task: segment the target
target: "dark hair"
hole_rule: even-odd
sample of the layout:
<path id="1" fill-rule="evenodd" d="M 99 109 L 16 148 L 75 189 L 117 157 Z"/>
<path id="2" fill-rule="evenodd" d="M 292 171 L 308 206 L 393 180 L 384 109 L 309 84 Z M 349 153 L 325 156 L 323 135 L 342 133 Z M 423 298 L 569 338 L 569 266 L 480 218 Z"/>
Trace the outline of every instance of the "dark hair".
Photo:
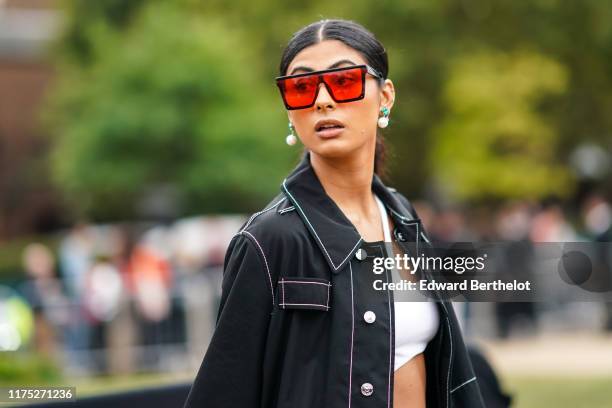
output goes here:
<path id="1" fill-rule="evenodd" d="M 369 65 L 380 73 L 386 79 L 388 75 L 388 57 L 384 47 L 371 32 L 361 25 L 353 21 L 337 19 L 325 19 L 310 24 L 297 31 L 292 37 L 283 52 L 280 63 L 279 70 L 279 76 L 285 75 L 291 62 L 299 52 L 308 47 L 326 40 L 338 40 L 359 52 L 365 59 Z M 386 151 L 384 140 L 381 134 L 377 132 L 375 155 L 374 172 L 380 176 L 384 176 L 386 172 L 384 166 Z M 380 79 L 379 85 L 383 83 L 384 79 Z"/>

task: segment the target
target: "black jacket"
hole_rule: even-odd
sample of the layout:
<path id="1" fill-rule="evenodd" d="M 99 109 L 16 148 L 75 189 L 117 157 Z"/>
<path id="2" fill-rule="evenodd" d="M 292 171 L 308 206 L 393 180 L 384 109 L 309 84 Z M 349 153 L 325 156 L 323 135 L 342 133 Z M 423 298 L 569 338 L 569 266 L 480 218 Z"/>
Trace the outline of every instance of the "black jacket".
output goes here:
<path id="1" fill-rule="evenodd" d="M 282 183 L 282 192 L 264 209 L 252 215 L 231 241 L 226 255 L 221 302 L 215 331 L 185 405 L 189 408 L 279 408 L 392 407 L 394 366 L 394 313 L 393 292 L 373 290 L 372 257 L 383 256 L 381 243 L 365 243 L 352 224 L 325 192 L 310 164 L 310 156 L 306 154 L 299 165 Z M 427 407 L 480 408 L 484 405 L 452 306 L 447 301 L 439 301 L 440 325 L 437 333 L 425 350 L 427 374 Z M 427 246 L 428 239 L 414 210 L 405 197 L 387 186 L 375 175 L 371 187 L 387 207 L 396 227 L 394 233 L 401 246 L 416 242 Z M 376 321 L 369 323 L 363 319 L 366 311 L 374 312 Z"/>

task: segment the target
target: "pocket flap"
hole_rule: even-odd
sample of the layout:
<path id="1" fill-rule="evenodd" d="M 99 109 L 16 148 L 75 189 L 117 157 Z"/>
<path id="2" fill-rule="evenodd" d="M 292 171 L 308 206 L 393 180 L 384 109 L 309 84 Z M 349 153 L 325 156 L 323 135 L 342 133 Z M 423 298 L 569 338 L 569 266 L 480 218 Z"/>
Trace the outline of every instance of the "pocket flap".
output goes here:
<path id="1" fill-rule="evenodd" d="M 329 310 L 330 291 L 331 285 L 330 281 L 321 278 L 299 277 L 283 277 L 279 280 L 280 300 L 279 307 L 283 309 L 299 309 L 320 310 L 325 311 Z"/>

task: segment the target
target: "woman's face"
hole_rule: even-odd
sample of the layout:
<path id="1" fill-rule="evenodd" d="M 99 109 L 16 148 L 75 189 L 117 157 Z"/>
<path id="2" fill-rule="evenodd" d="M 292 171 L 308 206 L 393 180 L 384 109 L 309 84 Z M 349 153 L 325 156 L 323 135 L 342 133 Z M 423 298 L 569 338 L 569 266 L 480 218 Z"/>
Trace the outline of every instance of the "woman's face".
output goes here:
<path id="1" fill-rule="evenodd" d="M 333 100 L 324 84 L 319 84 L 319 92 L 313 107 L 287 111 L 289 119 L 302 143 L 313 153 L 325 158 L 339 159 L 352 154 L 361 149 L 371 150 L 373 156 L 375 147 L 377 123 L 380 113 L 380 109 L 384 106 L 390 110 L 393 104 L 394 94 L 393 83 L 388 79 L 381 87 L 377 83 L 377 78 L 367 73 L 365 95 L 363 99 L 351 102 L 338 103 Z M 286 75 L 290 75 L 335 68 L 368 64 L 359 52 L 337 40 L 326 40 L 302 50 L 297 54 L 288 67 Z M 342 127 L 339 131 L 321 131 L 318 127 L 324 119 L 338 121 Z"/>

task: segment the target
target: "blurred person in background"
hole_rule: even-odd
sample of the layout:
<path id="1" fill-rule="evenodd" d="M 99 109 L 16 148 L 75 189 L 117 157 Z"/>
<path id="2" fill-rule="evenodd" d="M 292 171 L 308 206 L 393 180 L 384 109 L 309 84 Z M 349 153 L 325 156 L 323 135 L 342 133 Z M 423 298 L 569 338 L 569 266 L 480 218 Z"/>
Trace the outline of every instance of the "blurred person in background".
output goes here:
<path id="1" fill-rule="evenodd" d="M 571 242 L 576 240 L 577 236 L 575 230 L 568 221 L 563 209 L 560 201 L 554 197 L 549 199 L 544 200 L 540 207 L 533 216 L 529 233 L 529 238 L 533 243 L 550 242 Z"/>
<path id="2" fill-rule="evenodd" d="M 130 289 L 134 300 L 134 304 L 138 320 L 140 343 L 143 347 L 139 362 L 146 367 L 152 367 L 160 363 L 165 358 L 159 351 L 158 346 L 165 343 L 171 343 L 177 335 L 183 336 L 172 328 L 172 317 L 176 310 L 176 300 L 173 293 L 174 287 L 174 272 L 170 259 L 170 249 L 168 245 L 168 238 L 165 226 L 157 226 L 145 232 L 135 247 L 130 257 L 129 272 Z M 179 327 L 179 331 L 185 329 Z"/>
<path id="3" fill-rule="evenodd" d="M 581 215 L 584 227 L 584 233 L 587 239 L 592 240 L 602 240 L 606 237 L 612 238 L 612 207 L 602 194 L 595 192 L 586 197 L 581 206 Z"/>
<path id="4" fill-rule="evenodd" d="M 53 254 L 47 246 L 39 243 L 31 243 L 24 248 L 23 255 L 23 266 L 28 280 L 20 285 L 20 292 L 31 306 L 34 313 L 34 346 L 37 351 L 49 357 L 57 357 L 58 343 L 62 341 L 61 333 L 63 328 L 69 323 L 69 317 L 67 300 L 63 292 L 61 281 L 57 279 L 55 272 L 55 259 Z"/>
<path id="5" fill-rule="evenodd" d="M 431 218 L 427 221 L 431 223 L 431 229 L 426 229 L 430 234 L 431 241 L 435 243 L 467 243 L 476 241 L 477 238 L 468 225 L 465 217 L 459 209 L 452 206 L 446 206 L 438 211 L 435 215 L 429 214 L 425 206 L 426 216 Z M 467 322 L 470 316 L 470 304 L 467 302 L 453 302 L 451 303 L 455 311 L 459 323 L 465 334 L 467 334 Z M 430 219 L 435 216 L 435 221 Z M 422 213 L 418 212 L 419 216 Z"/>
<path id="6" fill-rule="evenodd" d="M 584 233 L 587 239 L 598 243 L 597 248 L 601 260 L 608 273 L 602 284 L 608 288 L 612 287 L 612 251 L 610 248 L 610 242 L 612 242 L 612 207 L 601 193 L 595 192 L 586 197 L 581 207 L 581 214 L 585 231 Z M 612 302 L 604 302 L 604 314 L 603 329 L 607 332 L 612 332 Z"/>
<path id="7" fill-rule="evenodd" d="M 83 304 L 87 313 L 90 328 L 89 351 L 93 357 L 92 362 L 96 371 L 100 373 L 108 373 L 108 330 L 111 323 L 118 313 L 124 288 L 120 273 L 116 265 L 110 261 L 107 256 L 99 255 L 86 276 Z"/>
<path id="8" fill-rule="evenodd" d="M 94 255 L 95 238 L 93 230 L 93 226 L 80 222 L 70 229 L 60 242 L 59 251 L 59 270 L 66 289 L 66 293 L 70 302 L 70 322 L 67 328 L 64 345 L 66 349 L 68 360 L 67 369 L 75 374 L 88 371 L 89 360 L 87 354 L 90 344 L 90 326 L 83 303 L 85 288 L 86 275 L 92 266 Z"/>
<path id="9" fill-rule="evenodd" d="M 505 252 L 495 258 L 502 262 L 494 269 L 502 274 L 521 280 L 533 280 L 533 243 L 529 238 L 533 216 L 532 206 L 526 201 L 511 202 L 500 208 L 494 221 L 496 235 L 499 240 L 506 243 L 499 249 Z M 495 311 L 498 336 L 503 339 L 509 338 L 512 330 L 520 329 L 524 333 L 535 331 L 537 320 L 536 308 L 534 302 L 516 302 L 503 300 L 495 303 Z"/>

